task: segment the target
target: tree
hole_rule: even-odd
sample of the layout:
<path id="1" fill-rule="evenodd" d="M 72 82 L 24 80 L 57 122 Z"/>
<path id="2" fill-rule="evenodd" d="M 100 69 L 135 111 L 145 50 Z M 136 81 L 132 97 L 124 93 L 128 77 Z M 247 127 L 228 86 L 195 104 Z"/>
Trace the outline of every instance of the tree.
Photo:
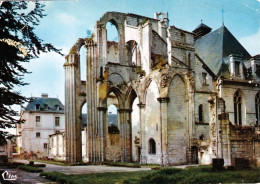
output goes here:
<path id="1" fill-rule="evenodd" d="M 23 80 L 23 75 L 29 73 L 23 66 L 23 63 L 28 62 L 32 59 L 39 57 L 40 53 L 53 51 L 62 55 L 59 49 L 55 48 L 52 44 L 43 42 L 34 32 L 35 27 L 39 25 L 39 20 L 45 16 L 43 9 L 45 5 L 35 1 L 35 7 L 31 10 L 28 9 L 28 2 L 20 1 L 5 1 L 0 4 L 0 128 L 4 129 L 9 128 L 14 128 L 16 124 L 22 123 L 23 119 L 15 118 L 17 112 L 12 109 L 12 105 L 20 105 L 29 100 L 13 89 L 16 87 L 27 85 Z M 5 131 L 0 131 L 0 145 L 5 143 L 5 138 L 11 135 Z"/>

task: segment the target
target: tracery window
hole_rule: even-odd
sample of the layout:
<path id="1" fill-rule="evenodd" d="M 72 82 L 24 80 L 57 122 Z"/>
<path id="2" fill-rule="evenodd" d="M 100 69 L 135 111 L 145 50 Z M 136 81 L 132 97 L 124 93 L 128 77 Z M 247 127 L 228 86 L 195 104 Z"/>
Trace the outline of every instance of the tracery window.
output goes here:
<path id="1" fill-rule="evenodd" d="M 238 90 L 234 95 L 234 120 L 236 125 L 242 125 L 242 99 L 241 94 Z"/>

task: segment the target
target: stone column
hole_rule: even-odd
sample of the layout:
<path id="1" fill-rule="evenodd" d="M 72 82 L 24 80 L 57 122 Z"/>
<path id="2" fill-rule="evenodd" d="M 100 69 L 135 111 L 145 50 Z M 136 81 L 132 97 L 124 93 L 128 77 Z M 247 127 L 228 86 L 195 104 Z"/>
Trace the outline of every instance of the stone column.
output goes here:
<path id="1" fill-rule="evenodd" d="M 125 152 L 126 162 L 131 162 L 132 160 L 132 126 L 131 117 L 132 109 L 124 109 L 124 111 L 126 119 L 125 123 L 126 125 L 126 134 L 125 138 L 126 142 Z"/>
<path id="2" fill-rule="evenodd" d="M 141 150 L 140 161 L 141 164 L 145 164 L 147 163 L 146 152 L 146 144 L 145 140 L 146 142 L 145 135 L 146 137 L 145 132 L 145 103 L 144 105 L 141 101 L 139 104 L 137 104 L 139 108 L 140 112 L 140 146 Z"/>
<path id="3" fill-rule="evenodd" d="M 97 71 L 97 66 L 96 49 L 96 45 L 92 40 L 87 42 L 86 41 L 85 47 L 86 45 L 87 59 L 87 83 L 86 87 L 88 103 L 87 104 L 88 115 L 87 134 L 87 150 L 88 154 L 89 162 L 94 163 L 99 162 L 100 160 L 99 149 L 99 145 L 100 143 L 98 138 L 99 136 L 99 130 L 97 118 L 98 114 L 97 113 L 97 82 L 96 84 L 97 75 L 96 77 Z"/>
<path id="4" fill-rule="evenodd" d="M 131 160 L 131 127 L 130 118 L 132 110 L 130 109 L 118 109 L 120 119 L 120 143 L 122 152 L 121 157 L 121 161 L 124 162 L 130 162 Z"/>
<path id="5" fill-rule="evenodd" d="M 74 163 L 81 162 L 82 160 L 82 148 L 81 127 L 80 114 L 79 105 L 77 102 L 77 87 L 80 80 L 79 71 L 79 55 L 77 54 L 70 54 L 66 56 L 66 61 L 64 65 L 65 71 L 65 129 L 66 151 L 66 162 Z"/>
<path id="6" fill-rule="evenodd" d="M 227 113 L 223 113 L 219 115 L 218 114 L 219 124 L 219 147 L 220 153 L 221 151 L 220 157 L 224 159 L 224 163 L 226 167 L 226 165 L 231 165 L 231 152 L 230 143 L 230 139 L 229 134 L 230 136 L 229 121 L 229 114 Z"/>
<path id="7" fill-rule="evenodd" d="M 107 108 L 105 107 L 99 107 L 97 108 L 98 112 L 99 119 L 100 135 L 99 133 L 100 137 L 100 158 L 101 156 L 100 161 L 103 162 L 104 162 L 106 158 L 106 122 L 105 120 Z"/>
<path id="8" fill-rule="evenodd" d="M 120 139 L 121 155 L 121 162 L 126 162 L 125 160 L 126 156 L 125 153 L 126 145 L 125 138 L 126 134 L 125 125 L 126 124 L 125 121 L 125 116 L 124 109 L 118 109 L 118 115 L 119 121 L 118 121 L 120 126 L 119 127 L 120 135 Z"/>
<path id="9" fill-rule="evenodd" d="M 167 141 L 168 143 L 167 138 L 167 104 L 169 101 L 170 100 L 169 97 L 161 97 L 156 99 L 160 102 L 160 120 L 161 126 L 160 124 L 161 130 L 161 165 L 165 166 L 169 165 L 168 160 Z"/>

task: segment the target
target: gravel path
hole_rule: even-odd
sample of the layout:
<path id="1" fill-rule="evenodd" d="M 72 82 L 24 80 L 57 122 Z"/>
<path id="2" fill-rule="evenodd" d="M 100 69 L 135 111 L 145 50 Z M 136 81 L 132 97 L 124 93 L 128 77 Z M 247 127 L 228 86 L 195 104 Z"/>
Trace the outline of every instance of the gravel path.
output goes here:
<path id="1" fill-rule="evenodd" d="M 49 164 L 43 163 L 47 166 L 43 168 L 42 168 L 45 172 L 49 172 L 54 171 L 61 172 L 65 174 L 86 174 L 93 173 L 112 172 L 124 172 L 143 171 L 147 171 L 152 169 L 150 168 L 139 168 L 121 167 L 117 167 L 101 165 L 91 165 L 73 166 L 62 166 L 51 164 Z M 16 159 L 15 162 L 19 162 L 27 164 L 30 162 L 26 160 L 20 160 Z M 35 164 L 40 164 L 40 162 L 35 162 Z"/>

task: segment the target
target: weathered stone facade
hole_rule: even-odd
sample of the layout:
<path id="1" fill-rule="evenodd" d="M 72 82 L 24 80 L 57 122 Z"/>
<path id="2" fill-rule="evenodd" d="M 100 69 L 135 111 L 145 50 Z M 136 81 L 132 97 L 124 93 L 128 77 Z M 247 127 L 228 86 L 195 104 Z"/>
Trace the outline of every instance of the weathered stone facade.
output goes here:
<path id="1" fill-rule="evenodd" d="M 259 149 L 254 147 L 259 144 L 259 137 L 256 131 L 248 132 L 251 136 L 249 141 L 254 142 L 254 145 L 241 146 L 241 149 L 252 149 L 257 152 L 241 154 L 235 151 L 239 143 L 232 143 L 232 128 L 234 113 L 233 95 L 238 89 L 243 91 L 242 104 L 242 126 L 255 126 L 255 96 L 259 89 L 259 84 L 258 80 L 244 79 L 244 75 L 234 78 L 232 73 L 234 69 L 232 63 L 234 58 L 225 56 L 236 53 L 226 53 L 222 56 L 221 65 L 208 64 L 219 57 L 211 59 L 209 50 L 206 54 L 201 51 L 208 50 L 201 47 L 208 42 L 203 40 L 207 36 L 228 32 L 228 36 L 233 39 L 232 34 L 224 27 L 216 32 L 208 33 L 211 29 L 207 27 L 206 32 L 197 31 L 203 29 L 203 25 L 191 32 L 185 31 L 169 25 L 168 14 L 156 13 L 154 18 L 150 18 L 128 13 L 108 12 L 97 21 L 92 38 L 78 39 L 66 57 L 65 67 L 65 81 L 66 161 L 75 163 L 83 160 L 92 163 L 98 163 L 108 160 L 127 162 L 154 163 L 164 165 L 175 165 L 191 163 L 209 164 L 212 158 L 225 158 L 226 165 L 231 164 L 232 157 L 249 157 L 252 161 L 259 157 Z M 118 112 L 117 125 L 119 134 L 109 134 L 108 129 L 107 107 L 112 104 L 116 105 Z M 87 113 L 86 144 L 82 154 L 81 127 L 81 109 L 84 103 L 87 103 Z M 105 25 L 109 22 L 116 26 L 118 33 L 118 42 L 111 42 L 107 40 L 107 30 Z M 80 81 L 80 60 L 87 63 L 86 81 Z M 83 61 L 79 54 L 80 50 L 84 45 L 86 52 L 86 61 Z M 227 114 L 226 118 L 219 119 L 217 115 L 224 115 Z M 244 70 L 243 62 L 240 62 L 240 70 Z M 259 64 L 260 60 L 255 59 L 251 61 Z M 216 71 L 218 67 L 223 65 L 220 70 Z"/>

